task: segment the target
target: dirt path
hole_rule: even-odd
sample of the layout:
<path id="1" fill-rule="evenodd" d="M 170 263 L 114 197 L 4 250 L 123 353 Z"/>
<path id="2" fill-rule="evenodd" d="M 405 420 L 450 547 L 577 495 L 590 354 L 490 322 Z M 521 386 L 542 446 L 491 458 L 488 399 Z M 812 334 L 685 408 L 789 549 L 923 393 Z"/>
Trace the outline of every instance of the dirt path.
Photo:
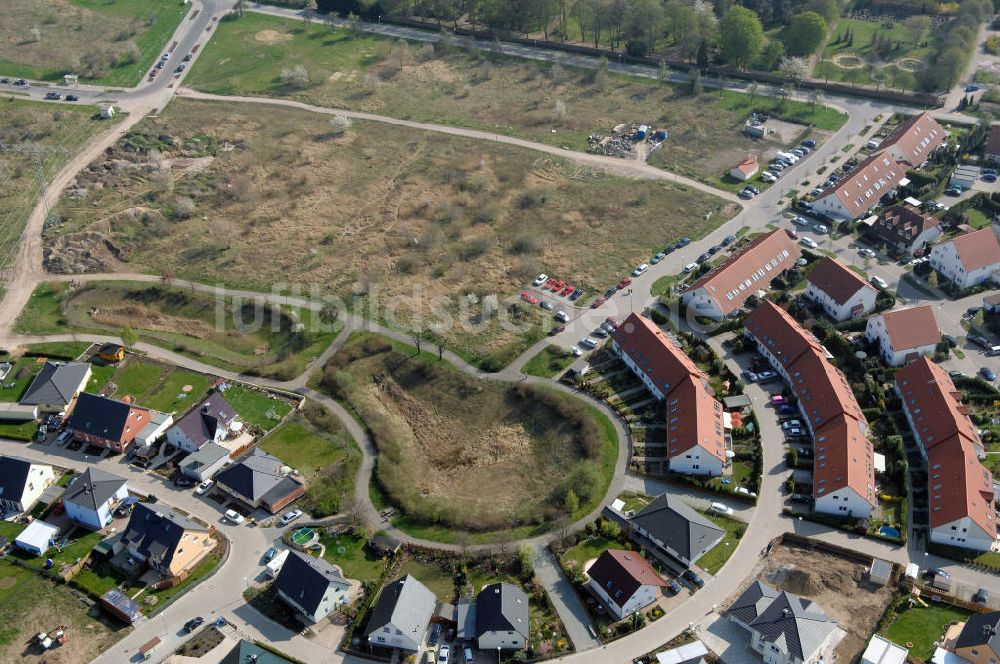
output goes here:
<path id="1" fill-rule="evenodd" d="M 318 113 L 343 116 L 355 119 L 394 125 L 485 141 L 493 141 L 558 156 L 617 176 L 633 178 L 672 181 L 740 205 L 744 202 L 733 194 L 710 186 L 692 179 L 662 170 L 636 160 L 628 160 L 567 150 L 553 146 L 490 132 L 437 124 L 416 122 L 368 113 L 316 106 L 292 100 L 258 97 L 217 95 L 199 92 L 182 86 L 177 92 L 178 96 L 196 99 L 272 105 L 288 107 Z"/>

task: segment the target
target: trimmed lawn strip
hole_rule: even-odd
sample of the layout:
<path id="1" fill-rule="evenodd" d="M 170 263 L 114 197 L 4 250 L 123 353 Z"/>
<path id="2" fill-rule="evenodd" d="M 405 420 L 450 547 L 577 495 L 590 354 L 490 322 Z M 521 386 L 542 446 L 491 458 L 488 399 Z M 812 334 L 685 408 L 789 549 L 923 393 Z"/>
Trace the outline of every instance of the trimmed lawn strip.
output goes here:
<path id="1" fill-rule="evenodd" d="M 708 512 L 701 512 L 705 517 L 726 531 L 723 540 L 710 550 L 697 561 L 697 565 L 710 574 L 717 575 L 737 547 L 739 540 L 745 532 L 747 527 L 746 523 L 738 520 L 732 519 Z"/>
<path id="2" fill-rule="evenodd" d="M 274 427 L 284 416 L 292 410 L 292 406 L 287 400 L 271 397 L 269 393 L 230 383 L 222 395 L 239 414 L 241 419 L 246 423 L 255 427 L 262 431 L 267 431 Z"/>
<path id="3" fill-rule="evenodd" d="M 552 378 L 572 364 L 575 358 L 565 350 L 555 345 L 550 345 L 543 349 L 524 365 L 523 371 L 528 374 L 548 378 Z"/>
<path id="4" fill-rule="evenodd" d="M 930 659 L 934 651 L 934 643 L 940 639 L 947 625 L 952 621 L 964 621 L 971 613 L 950 605 L 930 603 L 927 607 L 917 605 L 909 607 L 904 597 L 897 610 L 897 617 L 884 633 L 887 638 L 895 643 L 902 644 L 913 643 L 910 653 L 911 657 L 925 661 Z"/>
<path id="5" fill-rule="evenodd" d="M 375 557 L 367 548 L 365 540 L 353 534 L 330 535 L 323 533 L 320 538 L 320 543 L 326 546 L 324 557 L 326 561 L 340 567 L 345 577 L 363 583 L 376 581 L 382 573 L 386 564 L 386 560 Z"/>

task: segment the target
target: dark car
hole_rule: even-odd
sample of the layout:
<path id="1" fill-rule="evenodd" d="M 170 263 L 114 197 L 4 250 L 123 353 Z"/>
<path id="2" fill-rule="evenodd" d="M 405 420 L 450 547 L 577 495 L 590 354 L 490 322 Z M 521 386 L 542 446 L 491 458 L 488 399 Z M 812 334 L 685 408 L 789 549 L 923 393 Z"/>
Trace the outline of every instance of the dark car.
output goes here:
<path id="1" fill-rule="evenodd" d="M 806 494 L 794 493 L 789 496 L 789 501 L 795 503 L 807 503 L 810 501 L 810 497 Z"/>
<path id="2" fill-rule="evenodd" d="M 700 588 L 704 587 L 705 583 L 703 579 L 696 573 L 692 569 L 688 569 L 683 572 L 683 578 L 687 580 L 691 583 Z"/>
<path id="3" fill-rule="evenodd" d="M 48 100 L 59 100 L 63 97 L 60 93 L 56 92 L 50 92 L 45 95 L 45 99 Z"/>
<path id="4" fill-rule="evenodd" d="M 812 149 L 816 147 L 816 141 L 811 139 L 808 139 L 801 142 L 801 145 L 808 148 Z"/>
<path id="5" fill-rule="evenodd" d="M 434 623 L 431 633 L 428 639 L 428 645 L 436 645 L 440 639 L 442 628 L 440 623 Z"/>
<path id="6" fill-rule="evenodd" d="M 697 262 L 699 263 L 703 263 L 707 261 L 711 258 L 712 254 L 708 252 L 705 252 L 698 257 Z"/>
<path id="7" fill-rule="evenodd" d="M 549 332 L 549 336 L 554 336 L 559 334 L 565 331 L 565 325 L 560 325 L 555 327 Z"/>
<path id="8" fill-rule="evenodd" d="M 192 632 L 204 623 L 204 617 L 198 616 L 186 622 L 184 627 L 186 632 Z"/>
<path id="9" fill-rule="evenodd" d="M 980 588 L 977 593 L 972 596 L 972 601 L 979 604 L 986 605 L 989 600 L 989 591 L 984 588 Z"/>
<path id="10" fill-rule="evenodd" d="M 678 582 L 673 579 L 667 579 L 667 585 L 668 589 L 673 596 L 681 592 L 682 588 Z"/>
<path id="11" fill-rule="evenodd" d="M 686 237 L 682 237 L 678 242 L 676 246 L 679 248 L 686 246 L 691 242 L 690 238 Z"/>
<path id="12" fill-rule="evenodd" d="M 979 373 L 986 380 L 992 382 L 997 380 L 997 377 L 994 371 L 988 367 L 982 367 Z"/>
<path id="13" fill-rule="evenodd" d="M 783 416 L 788 415 L 792 415 L 797 414 L 797 410 L 794 405 L 788 404 L 783 404 L 778 407 L 777 412 L 778 414 Z"/>
<path id="14" fill-rule="evenodd" d="M 981 177 L 982 180 L 986 182 L 996 182 L 998 178 L 996 174 L 983 174 Z"/>
<path id="15" fill-rule="evenodd" d="M 813 206 L 811 202 L 806 201 L 802 200 L 798 200 L 796 203 L 796 208 L 803 210 L 811 210 Z"/>
<path id="16" fill-rule="evenodd" d="M 198 484 L 196 480 L 188 477 L 180 476 L 174 480 L 175 486 L 184 488 L 185 487 L 192 487 Z"/>
<path id="17" fill-rule="evenodd" d="M 737 240 L 735 239 L 737 239 L 735 235 L 730 235 L 726 237 L 725 237 L 722 243 L 723 246 L 727 246 L 731 244 Z"/>
<path id="18" fill-rule="evenodd" d="M 577 288 L 573 291 L 569 297 L 570 300 L 574 301 L 580 297 L 583 293 L 582 289 Z"/>
<path id="19" fill-rule="evenodd" d="M 74 102 L 79 100 L 79 97 L 75 95 L 66 95 L 65 100 L 66 101 L 70 102 Z"/>
<path id="20" fill-rule="evenodd" d="M 710 255 L 714 255 L 717 253 L 722 250 L 722 245 L 715 245 L 717 246 L 713 246 L 708 250 L 707 254 L 708 252 Z"/>
<path id="21" fill-rule="evenodd" d="M 744 189 L 737 193 L 739 198 L 746 200 L 752 199 L 754 195 L 750 190 Z"/>
<path id="22" fill-rule="evenodd" d="M 14 84 L 20 86 L 24 86 L 28 85 L 28 82 L 24 79 L 18 79 L 14 81 Z"/>

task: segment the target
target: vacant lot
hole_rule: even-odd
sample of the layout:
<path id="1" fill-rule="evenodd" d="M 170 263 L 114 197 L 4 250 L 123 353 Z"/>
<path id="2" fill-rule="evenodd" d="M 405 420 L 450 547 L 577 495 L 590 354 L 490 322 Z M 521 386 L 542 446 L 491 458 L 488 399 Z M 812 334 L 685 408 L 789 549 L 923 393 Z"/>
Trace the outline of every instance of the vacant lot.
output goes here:
<path id="1" fill-rule="evenodd" d="M 7 561 L 0 561 L 0 652 L 0 661 L 65 663 L 90 661 L 124 635 L 125 631 L 121 626 L 111 627 L 103 621 L 88 615 L 88 607 L 70 593 L 68 587 L 48 581 L 34 573 L 18 567 Z M 42 651 L 29 642 L 40 631 L 50 632 L 59 626 L 66 626 L 68 642 L 53 652 Z M 99 610 L 96 615 L 101 617 Z"/>
<path id="2" fill-rule="evenodd" d="M 12 249 L 18 240 L 39 193 L 39 184 L 36 178 L 35 158 L 39 159 L 46 179 L 51 179 L 83 144 L 89 141 L 95 134 L 117 120 L 99 121 L 93 107 L 71 105 L 63 107 L 38 102 L 22 101 L 11 97 L 0 100 L 0 143 L 12 147 L 0 153 L 0 219 L 0 269 L 8 267 L 7 262 L 13 258 Z"/>
<path id="3" fill-rule="evenodd" d="M 595 82 L 593 72 L 458 49 L 435 52 L 431 46 L 394 42 L 377 37 L 249 13 L 240 20 L 222 24 L 186 81 L 202 90 L 224 94 L 247 94 L 289 97 L 325 106 L 366 111 L 413 120 L 459 125 L 520 136 L 581 151 L 586 149 L 588 134 L 606 134 L 619 123 L 644 123 L 667 129 L 671 136 L 660 151 L 669 155 L 674 145 L 699 147 L 689 170 L 697 170 L 700 159 L 711 158 L 702 175 L 718 178 L 717 159 L 731 166 L 760 145 L 740 133 L 752 100 L 745 94 L 746 104 L 729 102 L 726 95 L 689 96 L 685 90 L 646 79 L 630 79 L 613 76 L 605 83 Z M 789 102 L 789 114 L 827 129 L 841 125 L 846 117 L 823 107 Z M 307 80 L 287 81 L 296 67 L 304 67 Z M 665 159 L 662 163 L 668 167 L 680 164 L 680 160 Z M 758 96 L 757 103 L 767 107 L 766 100 Z"/>
<path id="4" fill-rule="evenodd" d="M 867 566 L 836 556 L 800 548 L 782 545 L 773 548 L 770 554 L 759 563 L 751 580 L 761 580 L 781 591 L 787 591 L 812 600 L 847 633 L 836 649 L 836 656 L 839 661 L 850 661 L 862 652 L 872 631 L 892 597 L 892 589 L 878 588 L 866 580 Z M 736 599 L 735 595 L 722 606 L 727 606 Z"/>
<path id="5" fill-rule="evenodd" d="M 287 380 L 302 372 L 309 360 L 322 352 L 343 325 L 337 322 L 324 323 L 316 312 L 212 295 L 177 287 L 130 282 L 96 282 L 73 290 L 67 283 L 43 283 L 37 287 L 16 325 L 18 331 L 28 334 L 50 334 L 71 331 L 91 331 L 118 334 L 125 326 L 134 330 L 140 339 L 226 369 Z"/>
<path id="6" fill-rule="evenodd" d="M 617 451 L 614 439 L 609 440 L 603 427 L 582 403 L 556 392 L 478 380 L 467 376 L 429 354 L 416 355 L 414 351 L 372 335 L 358 334 L 351 338 L 325 368 L 321 386 L 348 403 L 371 432 L 379 453 L 375 478 L 394 504 L 412 519 L 429 524 L 447 524 L 457 528 L 481 531 L 542 522 L 567 514 L 564 496 L 571 490 L 580 500 L 573 514 L 582 513 L 603 496 Z"/>
<path id="7" fill-rule="evenodd" d="M 191 6 L 176 0 L 45 0 L 6 0 L 2 3 L 4 20 L 0 24 L 0 74 L 43 80 L 61 80 L 64 74 L 75 73 L 88 82 L 106 85 L 132 86 L 138 83 L 147 68 L 151 66 Z"/>
<path id="8" fill-rule="evenodd" d="M 176 99 L 160 117 L 147 120 L 120 142 L 116 150 L 82 172 L 76 185 L 89 191 L 85 200 L 64 199 L 58 209 L 65 222 L 46 233 L 46 267 L 57 272 L 144 270 L 262 290 L 318 287 L 320 296 L 338 296 L 359 313 L 405 327 L 441 327 L 444 339 L 473 361 L 503 363 L 546 332 L 541 323 L 551 320 L 539 309 L 510 303 L 527 280 L 546 270 L 594 293 L 649 256 L 650 250 L 686 235 L 696 238 L 729 218 L 736 208 L 710 196 L 661 182 L 628 180 L 582 169 L 559 159 L 508 146 L 359 121 L 341 135 L 330 123 L 330 117 L 302 111 Z"/>

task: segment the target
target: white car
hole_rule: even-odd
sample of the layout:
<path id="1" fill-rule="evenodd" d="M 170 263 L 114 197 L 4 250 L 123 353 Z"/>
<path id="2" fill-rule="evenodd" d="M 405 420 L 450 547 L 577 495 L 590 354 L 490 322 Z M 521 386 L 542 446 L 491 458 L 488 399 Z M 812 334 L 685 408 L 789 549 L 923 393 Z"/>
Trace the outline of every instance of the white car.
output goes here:
<path id="1" fill-rule="evenodd" d="M 888 288 L 888 284 L 882 277 L 875 275 L 877 276 L 872 276 L 870 280 L 872 284 L 879 288 L 884 289 Z"/>
<path id="2" fill-rule="evenodd" d="M 303 515 L 302 511 L 298 509 L 294 509 L 282 515 L 281 521 L 281 525 L 284 526 L 289 524 L 299 518 Z"/>
<path id="3" fill-rule="evenodd" d="M 583 337 L 578 343 L 578 345 L 590 350 L 596 349 L 599 343 L 589 337 Z"/>
<path id="4" fill-rule="evenodd" d="M 649 264 L 643 263 L 636 267 L 632 272 L 632 277 L 637 277 L 643 274 L 649 269 Z"/>
<path id="5" fill-rule="evenodd" d="M 820 233 L 824 234 L 829 232 L 829 228 L 826 226 L 822 224 L 818 224 L 814 226 L 814 230 L 818 233 Z"/>
<path id="6" fill-rule="evenodd" d="M 201 495 L 205 494 L 214 484 L 214 480 L 208 479 L 199 484 L 195 492 L 196 494 Z"/>
<path id="7" fill-rule="evenodd" d="M 230 509 L 225 512 L 225 518 L 234 524 L 238 525 L 243 523 L 246 520 L 243 516 L 234 510 Z"/>
<path id="8" fill-rule="evenodd" d="M 690 263 L 686 265 L 685 265 L 683 269 L 684 274 L 685 273 L 689 273 L 693 271 L 698 268 L 698 264 L 696 263 Z"/>
<path id="9" fill-rule="evenodd" d="M 548 276 L 543 273 L 538 276 L 532 283 L 532 287 L 533 286 L 537 287 L 547 282 Z"/>
<path id="10" fill-rule="evenodd" d="M 807 226 L 811 223 L 804 218 L 800 216 L 796 216 L 791 220 L 793 224 L 800 226 Z"/>
<path id="11" fill-rule="evenodd" d="M 734 510 L 730 507 L 718 502 L 712 502 L 708 510 L 714 513 L 728 516 L 732 516 L 734 514 Z"/>
<path id="12" fill-rule="evenodd" d="M 765 171 L 765 172 L 761 173 L 759 177 L 762 181 L 770 183 L 776 182 L 777 178 L 773 175 Z"/>
<path id="13" fill-rule="evenodd" d="M 439 664 L 448 664 L 449 660 L 450 650 L 450 645 L 441 645 L 439 649 L 438 656 L 438 660 L 437 660 Z"/>
<path id="14" fill-rule="evenodd" d="M 816 249 L 820 245 L 810 238 L 802 238 L 799 242 L 804 246 L 812 249 Z"/>
<path id="15" fill-rule="evenodd" d="M 555 313 L 554 318 L 560 322 L 565 323 L 569 320 L 568 314 L 564 311 L 560 310 Z"/>
<path id="16" fill-rule="evenodd" d="M 578 346 L 574 345 L 572 345 L 569 350 L 574 357 L 578 357 L 582 356 L 583 352 Z"/>

